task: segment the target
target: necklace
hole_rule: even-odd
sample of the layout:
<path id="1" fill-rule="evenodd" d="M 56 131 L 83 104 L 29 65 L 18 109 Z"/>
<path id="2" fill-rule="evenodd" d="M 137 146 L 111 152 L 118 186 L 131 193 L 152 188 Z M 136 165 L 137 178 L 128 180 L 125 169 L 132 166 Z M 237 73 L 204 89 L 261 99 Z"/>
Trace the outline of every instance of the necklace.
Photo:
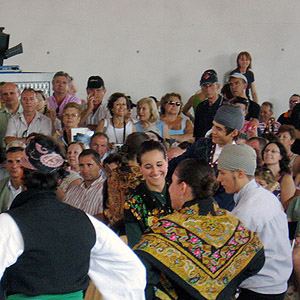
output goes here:
<path id="1" fill-rule="evenodd" d="M 216 144 L 213 144 L 210 154 L 209 161 L 209 165 L 213 168 L 217 163 L 218 165 L 218 160 L 217 158 L 214 162 L 213 159 L 216 148 Z"/>
<path id="2" fill-rule="evenodd" d="M 123 143 L 122 143 L 123 145 L 125 141 L 126 131 L 126 123 L 124 118 L 123 129 Z M 115 137 L 116 140 L 116 144 L 119 144 L 116 132 L 113 117 L 112 119 L 112 123 Z"/>

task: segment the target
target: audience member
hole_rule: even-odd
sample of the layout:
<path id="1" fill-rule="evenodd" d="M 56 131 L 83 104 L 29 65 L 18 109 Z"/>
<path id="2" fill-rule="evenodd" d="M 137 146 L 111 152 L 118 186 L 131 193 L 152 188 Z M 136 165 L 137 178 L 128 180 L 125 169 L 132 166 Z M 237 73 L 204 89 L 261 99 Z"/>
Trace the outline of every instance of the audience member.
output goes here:
<path id="1" fill-rule="evenodd" d="M 47 117 L 37 111 L 37 97 L 34 89 L 28 88 L 24 89 L 21 95 L 21 102 L 23 109 L 23 113 L 15 116 L 8 121 L 7 128 L 5 136 L 5 141 L 7 145 L 8 144 L 16 139 L 25 143 L 26 139 L 30 133 L 34 132 L 43 134 L 51 136 L 52 132 L 51 120 Z"/>
<path id="2" fill-rule="evenodd" d="M 284 209 L 286 209 L 289 203 L 289 201 L 294 195 L 296 190 L 295 186 L 289 165 L 290 160 L 289 159 L 286 151 L 283 145 L 279 142 L 274 141 L 268 143 L 265 147 L 262 152 L 262 156 L 265 164 L 273 173 L 277 182 L 279 183 L 279 188 L 273 191 L 273 192 L 278 198 L 281 202 Z"/>
<path id="3" fill-rule="evenodd" d="M 135 124 L 138 133 L 139 132 L 145 132 L 149 126 L 150 127 L 152 128 L 155 126 L 159 130 L 160 134 L 161 137 L 165 139 L 170 139 L 169 126 L 159 119 L 159 115 L 156 104 L 152 98 L 141 98 L 137 103 L 137 113 L 139 121 Z"/>
<path id="4" fill-rule="evenodd" d="M 144 299 L 145 277 L 145 270 L 139 260 L 131 251 L 116 235 L 100 222 L 91 216 L 63 203 L 56 198 L 55 191 L 59 179 L 66 173 L 63 169 L 64 160 L 60 152 L 59 146 L 46 136 L 38 135 L 30 140 L 21 163 L 24 169 L 23 182 L 26 190 L 19 194 L 14 200 L 10 210 L 0 215 L 0 236 L 1 240 L 0 273 L 1 282 L 8 299 L 24 299 L 28 298 L 49 299 L 74 299 L 83 300 L 83 292 L 88 286 L 90 277 L 102 295 L 103 299 Z M 49 164 L 45 157 L 51 158 L 52 164 Z"/>
<path id="5" fill-rule="evenodd" d="M 84 211 L 85 212 L 94 216 L 103 222 L 103 184 L 104 180 L 100 177 L 101 163 L 99 154 L 95 150 L 88 149 L 81 152 L 79 156 L 79 160 L 80 174 L 83 178 L 83 182 L 70 188 L 67 192 L 65 197 L 63 201 L 68 204 Z"/>
<path id="6" fill-rule="evenodd" d="M 255 102 L 248 98 L 247 98 L 246 94 L 246 90 L 248 85 L 248 82 L 247 77 L 240 73 L 234 73 L 230 75 L 229 80 L 229 84 L 231 92 L 233 96 L 234 97 L 238 97 L 245 98 L 249 100 L 248 114 L 246 116 L 246 120 L 251 121 L 258 123 L 259 121 L 260 106 Z"/>
<path id="7" fill-rule="evenodd" d="M 266 102 L 268 101 L 264 102 L 263 102 L 261 106 L 260 117 L 260 121 L 258 125 L 258 131 L 259 135 L 266 132 L 267 133 L 273 133 L 277 134 L 278 130 L 281 125 L 280 123 L 276 122 L 275 118 L 273 116 L 273 104 L 270 102 Z"/>
<path id="8" fill-rule="evenodd" d="M 167 151 L 167 158 L 169 162 L 170 160 L 183 154 L 186 150 L 181 149 L 179 146 L 174 146 L 176 147 L 170 147 Z"/>
<path id="9" fill-rule="evenodd" d="M 262 156 L 262 152 L 267 143 L 267 140 L 261 137 L 252 137 L 245 143 L 250 146 L 254 149 L 256 153 L 256 157 L 257 167 L 260 167 L 264 165 L 264 162 Z"/>
<path id="10" fill-rule="evenodd" d="M 214 169 L 216 175 L 218 171 L 217 168 L 219 155 L 225 145 L 234 143 L 234 140 L 243 126 L 244 120 L 241 108 L 230 105 L 223 105 L 218 109 L 214 118 L 211 137 L 199 139 L 188 148 L 182 155 L 171 160 L 169 163 L 168 177 L 170 178 L 179 162 L 187 158 L 194 158 L 203 159 L 209 163 Z M 231 211 L 234 206 L 233 195 L 227 194 L 221 186 L 214 196 L 220 207 Z"/>
<path id="11" fill-rule="evenodd" d="M 213 171 L 207 162 L 194 159 L 183 160 L 177 167 L 172 177 L 172 183 L 169 189 L 172 205 L 177 211 L 158 220 L 143 236 L 140 243 L 135 247 L 135 251 L 142 260 L 147 270 L 146 300 L 158 299 L 155 294 L 157 288 L 163 286 L 160 282 L 162 277 L 167 277 L 170 285 L 165 285 L 167 296 L 171 292 L 175 299 L 234 299 L 238 287 L 243 280 L 256 274 L 263 266 L 265 260 L 263 246 L 256 233 L 250 231 L 234 216 L 227 211 L 219 208 L 214 202 L 212 197 L 218 185 Z M 197 270 L 197 276 L 190 270 Z M 174 260 L 180 262 L 174 264 Z"/>
<path id="12" fill-rule="evenodd" d="M 74 78 L 71 76 L 69 76 L 70 81 L 69 82 L 69 91 L 68 89 L 69 94 L 74 95 L 72 96 L 76 96 L 77 90 L 74 82 Z"/>
<path id="13" fill-rule="evenodd" d="M 236 64 L 237 62 L 237 68 L 229 73 L 231 74 L 229 75 L 236 73 L 240 73 L 244 75 L 247 79 L 247 84 L 246 93 L 247 99 L 250 99 L 250 94 L 249 92 L 251 88 L 251 91 L 252 97 L 254 102 L 258 104 L 258 98 L 256 90 L 254 80 L 255 82 L 253 70 L 251 70 L 252 66 L 252 58 L 249 52 L 243 51 L 238 54 Z"/>
<path id="14" fill-rule="evenodd" d="M 196 140 L 201 137 L 204 137 L 207 132 L 211 129 L 214 117 L 218 109 L 223 103 L 224 100 L 222 95 L 219 95 L 218 93 L 220 86 L 218 83 L 218 79 L 217 74 L 214 70 L 210 69 L 205 71 L 202 75 L 200 82 L 201 87 L 205 96 L 205 101 L 198 104 L 195 114 L 194 131 L 194 136 Z"/>
<path id="15" fill-rule="evenodd" d="M 255 171 L 255 178 L 256 182 L 260 184 L 263 187 L 273 193 L 275 189 L 279 188 L 279 184 L 275 178 L 274 174 L 273 174 L 272 170 L 271 170 L 265 166 L 261 166 L 263 167 L 257 167 Z"/>
<path id="16" fill-rule="evenodd" d="M 54 94 L 48 98 L 49 109 L 54 111 L 59 117 L 62 117 L 64 107 L 67 103 L 72 102 L 78 103 L 80 106 L 82 101 L 69 93 L 69 85 L 71 80 L 70 76 L 66 73 L 62 71 L 58 71 L 54 76 L 52 82 Z"/>
<path id="17" fill-rule="evenodd" d="M 107 109 L 107 103 L 104 98 L 106 91 L 103 79 L 99 76 L 91 76 L 88 80 L 86 89 L 87 93 L 87 103 L 83 107 L 83 111 L 81 115 L 81 120 L 80 125 L 86 127 L 87 127 L 91 130 L 95 130 L 100 121 L 109 117 L 109 113 Z"/>
<path id="18" fill-rule="evenodd" d="M 232 212 L 235 215 L 243 222 L 246 227 L 253 231 L 257 232 L 260 239 L 264 246 L 265 254 L 265 264 L 258 274 L 247 279 L 240 284 L 241 292 L 238 299 L 245 300 L 259 300 L 274 299 L 283 300 L 287 289 L 287 282 L 290 276 L 292 269 L 291 248 L 289 239 L 287 219 L 277 198 L 270 192 L 265 189 L 255 182 L 254 178 L 254 174 L 256 166 L 256 157 L 255 152 L 249 145 L 226 145 L 220 154 L 218 167 L 219 171 L 218 180 L 225 189 L 227 193 L 235 193 L 234 198 L 236 205 Z"/>
<path id="19" fill-rule="evenodd" d="M 292 125 L 291 116 L 292 111 L 295 106 L 299 103 L 300 103 L 300 95 L 298 94 L 293 94 L 289 99 L 289 110 L 286 112 L 280 115 L 277 121 L 282 125 Z"/>
<path id="20" fill-rule="evenodd" d="M 161 116 L 160 120 L 164 122 L 168 126 L 171 139 L 174 139 L 178 143 L 185 141 L 194 142 L 193 133 L 193 125 L 191 121 L 186 118 L 181 117 L 180 115 L 183 104 L 182 99 L 180 94 L 176 93 L 168 93 L 161 98 Z"/>
<path id="21" fill-rule="evenodd" d="M 9 209 L 14 199 L 22 190 L 21 180 L 23 175 L 23 171 L 21 167 L 21 158 L 25 148 L 19 147 L 11 147 L 6 151 L 6 155 L 5 166 L 8 172 L 9 177 L 4 179 L 0 181 L 0 212 L 3 212 Z"/>
<path id="22" fill-rule="evenodd" d="M 2 88 L 4 84 L 5 84 L 7 83 L 3 81 L 1 82 L 0 83 L 0 108 L 4 108 L 5 106 L 5 102 L 3 98 L 2 97 Z"/>
<path id="23" fill-rule="evenodd" d="M 109 140 L 108 136 L 104 133 L 100 132 L 97 132 L 91 137 L 89 147 L 90 145 L 90 149 L 95 150 L 100 155 L 101 161 L 102 163 L 107 156 L 108 156 L 110 147 Z"/>
<path id="24" fill-rule="evenodd" d="M 165 147 L 159 142 L 150 140 L 142 143 L 139 151 L 137 155 L 137 161 L 144 179 L 132 192 L 127 199 L 124 206 L 125 228 L 129 246 L 132 247 L 138 243 L 144 231 L 151 226 L 151 221 L 154 217 L 158 217 L 169 214 L 171 211 L 171 205 L 168 190 L 169 185 L 166 181 L 167 169 L 168 165 Z"/>
<path id="25" fill-rule="evenodd" d="M 20 92 L 18 88 L 15 83 L 10 82 L 6 82 L 1 88 L 1 97 L 2 101 L 6 104 L 0 109 L 0 156 L 2 160 L 4 159 L 5 155 L 5 144 L 4 140 L 8 122 L 12 117 L 20 115 L 23 111 L 23 107 L 20 104 L 19 97 L 20 99 Z"/>
<path id="26" fill-rule="evenodd" d="M 285 148 L 290 161 L 290 162 L 289 166 L 292 171 L 292 174 L 294 178 L 300 171 L 300 155 L 296 154 L 291 151 L 291 148 L 294 143 L 296 139 L 296 131 L 294 127 L 290 125 L 283 125 L 279 127 L 278 134 L 279 140 Z"/>

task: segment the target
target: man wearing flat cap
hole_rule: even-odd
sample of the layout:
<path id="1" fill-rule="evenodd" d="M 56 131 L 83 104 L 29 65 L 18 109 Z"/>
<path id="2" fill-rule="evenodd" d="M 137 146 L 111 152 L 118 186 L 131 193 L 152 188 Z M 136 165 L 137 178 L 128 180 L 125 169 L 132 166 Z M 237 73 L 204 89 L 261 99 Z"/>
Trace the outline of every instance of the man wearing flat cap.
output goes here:
<path id="1" fill-rule="evenodd" d="M 98 124 L 101 120 L 109 117 L 109 113 L 106 106 L 107 102 L 103 99 L 106 92 L 103 79 L 99 76 L 92 76 L 88 78 L 87 87 L 87 104 L 84 105 L 84 110 L 81 116 L 80 126 L 86 126 L 91 130 L 95 130 Z"/>
<path id="2" fill-rule="evenodd" d="M 265 300 L 270 299 L 283 300 L 287 289 L 287 282 L 292 271 L 292 267 L 291 248 L 289 239 L 287 218 L 278 199 L 270 192 L 262 187 L 255 181 L 254 176 L 256 165 L 256 154 L 253 148 L 247 145 L 226 145 L 223 149 L 219 157 L 218 170 L 219 168 L 218 180 L 225 189 L 226 193 L 234 193 L 235 208 L 231 211 L 235 215 L 251 230 L 257 232 L 260 239 L 264 246 L 265 252 L 265 263 L 263 268 L 254 276 L 246 280 L 240 285 L 241 289 L 239 300 Z"/>
<path id="3" fill-rule="evenodd" d="M 187 158 L 196 158 L 203 159 L 209 163 L 214 170 L 217 176 L 218 171 L 217 167 L 218 163 L 218 158 L 222 150 L 225 145 L 234 143 L 234 139 L 242 128 L 244 123 L 243 113 L 241 108 L 228 104 L 223 104 L 217 111 L 214 117 L 211 134 L 211 136 L 207 138 L 201 138 L 196 141 L 180 156 L 173 159 L 169 162 L 168 172 L 168 176 L 170 179 L 178 163 Z M 220 207 L 231 211 L 234 206 L 233 195 L 225 193 L 224 189 L 220 187 L 214 197 Z"/>
<path id="4" fill-rule="evenodd" d="M 144 299 L 144 291 L 146 279 L 145 268 L 133 252 L 118 236 L 102 223 L 90 215 L 85 213 L 58 200 L 55 191 L 58 185 L 58 181 L 65 175 L 64 160 L 59 147 L 52 139 L 43 135 L 37 135 L 30 140 L 20 161 L 24 171 L 22 180 L 26 190 L 20 193 L 14 200 L 9 210 L 0 215 L 0 269 L 1 291 L 5 293 L 7 300 L 18 299 L 34 299 L 39 300 L 52 299 L 61 300 L 66 299 L 83 300 L 83 292 L 88 286 L 90 277 L 100 292 L 103 300 L 118 299 L 124 299 L 131 300 Z"/>
<path id="5" fill-rule="evenodd" d="M 218 83 L 218 79 L 217 74 L 214 70 L 210 69 L 205 71 L 202 76 L 200 81 L 200 85 L 203 92 L 205 96 L 206 100 L 198 104 L 195 114 L 194 131 L 194 136 L 196 140 L 201 137 L 204 137 L 207 132 L 212 128 L 212 122 L 216 113 L 218 109 L 223 103 L 224 99 L 223 96 L 218 94 L 218 91 L 220 87 Z"/>

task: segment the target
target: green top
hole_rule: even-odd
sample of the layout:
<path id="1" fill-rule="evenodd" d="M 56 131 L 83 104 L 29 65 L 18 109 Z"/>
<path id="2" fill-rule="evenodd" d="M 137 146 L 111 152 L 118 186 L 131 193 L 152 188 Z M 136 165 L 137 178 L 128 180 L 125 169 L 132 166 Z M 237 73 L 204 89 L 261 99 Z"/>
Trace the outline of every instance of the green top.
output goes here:
<path id="1" fill-rule="evenodd" d="M 7 297 L 7 300 L 83 300 L 83 291 L 79 291 L 75 292 L 66 294 L 57 294 L 49 295 L 51 294 L 46 295 L 32 296 L 28 296 L 21 294 L 17 294 L 11 295 Z"/>
<path id="2" fill-rule="evenodd" d="M 203 102 L 204 101 L 199 98 L 200 94 L 195 94 L 194 97 L 194 101 L 193 105 L 194 115 L 196 112 L 196 110 L 199 103 Z"/>

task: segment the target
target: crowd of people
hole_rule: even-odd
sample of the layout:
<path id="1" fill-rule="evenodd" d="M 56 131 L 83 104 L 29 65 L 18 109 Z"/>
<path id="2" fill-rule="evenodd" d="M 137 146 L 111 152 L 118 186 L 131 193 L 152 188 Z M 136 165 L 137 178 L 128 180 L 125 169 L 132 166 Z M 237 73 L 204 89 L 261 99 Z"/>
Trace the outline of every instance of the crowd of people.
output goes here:
<path id="1" fill-rule="evenodd" d="M 300 95 L 294 93 L 289 100 L 289 109 L 276 120 L 273 115 L 273 104 L 268 101 L 260 102 L 256 91 L 251 54 L 242 51 L 237 58 L 237 67 L 229 73 L 228 82 L 221 88 L 216 71 L 212 69 L 204 71 L 200 80 L 201 89 L 184 104 L 181 94 L 172 92 L 163 95 L 159 101 L 153 96 L 144 97 L 134 103 L 130 96 L 117 91 L 106 98 L 105 81 L 99 76 L 88 77 L 85 99 L 77 99 L 71 76 L 61 70 L 53 76 L 53 95 L 47 99 L 43 93 L 28 87 L 20 92 L 15 82 L 0 83 L 0 156 L 2 165 L 0 171 L 0 248 L 0 270 L 2 299 L 83 299 L 87 292 L 95 287 L 100 291 L 102 299 L 199 299 L 282 300 L 292 296 L 286 288 L 294 289 L 293 299 L 298 299 L 300 291 L 300 227 L 297 223 L 300 217 L 300 148 L 298 142 L 300 126 Z"/>

